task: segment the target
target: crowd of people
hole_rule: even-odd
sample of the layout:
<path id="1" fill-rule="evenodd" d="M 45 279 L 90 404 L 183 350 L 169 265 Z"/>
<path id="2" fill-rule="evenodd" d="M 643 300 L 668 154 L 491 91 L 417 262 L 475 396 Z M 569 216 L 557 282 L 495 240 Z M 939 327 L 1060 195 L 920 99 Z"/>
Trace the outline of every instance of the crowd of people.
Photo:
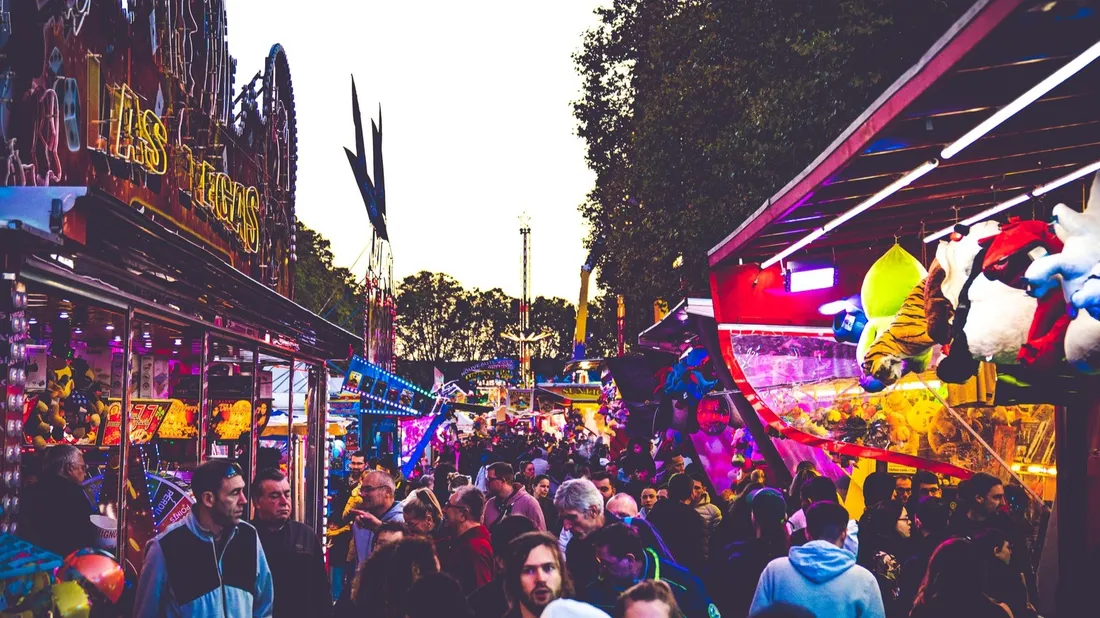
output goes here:
<path id="1" fill-rule="evenodd" d="M 597 440 L 516 434 L 503 426 L 493 433 L 473 435 L 406 479 L 392 461 L 351 454 L 346 479 L 331 504 L 327 560 L 316 531 L 292 519 L 290 483 L 277 469 L 262 466 L 251 480 L 232 462 L 212 459 L 195 469 L 191 484 L 196 501 L 188 518 L 149 543 L 132 601 L 134 616 L 205 616 L 405 618 L 559 618 L 566 617 L 693 618 L 789 616 L 1033 618 L 1036 592 L 1028 523 L 1005 505 L 1027 503 L 1019 489 L 980 472 L 960 484 L 948 500 L 936 475 L 921 470 L 912 477 L 877 472 L 846 488 L 848 501 L 859 491 L 866 507 L 856 521 L 841 503 L 835 482 L 804 461 L 789 487 L 770 487 L 765 469 L 755 469 L 719 494 L 691 452 L 670 439 L 658 445 L 634 439 L 615 457 Z M 20 527 L 29 538 L 64 554 L 89 543 L 92 532 L 76 526 L 63 535 L 53 527 L 84 520 L 92 509 L 80 487 L 86 467 L 79 449 L 56 446 L 46 452 L 42 480 L 28 492 Z M 253 506 L 252 518 L 245 521 L 249 495 Z"/>
<path id="2" fill-rule="evenodd" d="M 954 616 L 1034 617 L 1034 577 L 1025 530 L 1004 509 L 1006 487 L 995 477 L 980 473 L 959 485 L 954 510 L 942 495 L 939 477 L 923 470 L 912 477 L 873 473 L 861 485 L 866 508 L 856 522 L 841 504 L 835 482 L 804 462 L 789 488 L 768 487 L 765 471 L 755 470 L 717 496 L 701 466 L 670 440 L 654 449 L 649 441 L 635 440 L 614 460 L 601 442 L 512 433 L 504 426 L 495 433 L 472 436 L 408 481 L 388 463 L 352 456 L 352 470 L 359 470 L 333 507 L 343 515 L 334 524 L 332 554 L 345 553 L 344 581 L 333 581 L 337 615 L 389 618 L 460 617 L 660 616 L 698 618 L 761 616 L 899 617 Z"/>

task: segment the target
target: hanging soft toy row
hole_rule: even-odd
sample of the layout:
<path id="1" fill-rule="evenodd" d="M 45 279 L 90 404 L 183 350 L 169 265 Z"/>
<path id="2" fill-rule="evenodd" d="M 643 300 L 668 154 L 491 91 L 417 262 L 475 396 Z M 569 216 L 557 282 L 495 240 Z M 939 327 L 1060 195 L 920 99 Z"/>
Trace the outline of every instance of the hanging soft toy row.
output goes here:
<path id="1" fill-rule="evenodd" d="M 866 318 L 856 353 L 863 375 L 861 383 L 867 391 L 876 392 L 898 381 L 906 372 L 926 369 L 934 345 L 941 344 L 946 355 L 938 364 L 937 375 L 945 382 L 963 384 L 977 373 L 980 361 L 1028 366 L 1041 370 L 1056 370 L 1065 363 L 1084 373 L 1100 373 L 1100 242 L 1100 176 L 1096 176 L 1085 213 L 1079 213 L 1062 204 L 1054 207 L 1052 224 L 1014 219 L 1002 226 L 989 220 L 957 232 L 937 246 L 936 257 L 928 270 L 897 244 L 869 269 L 860 294 Z M 855 314 L 848 321 L 863 319 Z"/>

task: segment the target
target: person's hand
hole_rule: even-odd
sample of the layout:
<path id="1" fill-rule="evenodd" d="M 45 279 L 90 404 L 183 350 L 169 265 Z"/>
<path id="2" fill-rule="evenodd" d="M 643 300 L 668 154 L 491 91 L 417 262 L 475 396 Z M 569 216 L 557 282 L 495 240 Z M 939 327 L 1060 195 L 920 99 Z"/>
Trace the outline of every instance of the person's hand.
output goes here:
<path id="1" fill-rule="evenodd" d="M 367 511 L 353 510 L 349 513 L 354 516 L 355 520 L 357 526 L 371 530 L 376 530 L 383 523 L 375 516 Z"/>

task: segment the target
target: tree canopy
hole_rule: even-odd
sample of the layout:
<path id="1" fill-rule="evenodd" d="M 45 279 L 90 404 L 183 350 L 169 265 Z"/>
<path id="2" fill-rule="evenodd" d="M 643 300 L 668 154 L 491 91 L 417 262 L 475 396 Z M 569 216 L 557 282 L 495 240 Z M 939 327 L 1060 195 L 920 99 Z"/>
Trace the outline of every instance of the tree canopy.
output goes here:
<path id="1" fill-rule="evenodd" d="M 397 356 L 405 361 L 453 361 L 480 360 L 518 355 L 517 345 L 501 337 L 501 333 L 517 331 L 519 301 L 497 288 L 488 290 L 466 289 L 454 278 L 446 274 L 423 271 L 402 279 L 397 291 Z M 549 330 L 550 336 L 536 344 L 532 354 L 536 358 L 567 360 L 571 358 L 576 314 L 574 304 L 561 298 L 548 298 L 539 296 L 532 301 L 530 318 L 533 331 Z M 611 347 L 607 347 L 606 327 L 601 322 L 605 313 L 597 304 L 589 303 L 589 343 L 594 357 L 613 351 L 614 335 L 612 330 Z"/>
<path id="2" fill-rule="evenodd" d="M 330 242 L 318 233 L 297 220 L 295 278 L 294 293 L 296 302 L 313 312 L 354 333 L 362 333 L 363 292 L 362 283 L 349 269 L 335 266 Z"/>
<path id="3" fill-rule="evenodd" d="M 591 225 L 590 243 L 600 237 L 607 247 L 599 263 L 599 281 L 606 290 L 626 296 L 628 308 L 628 341 L 651 322 L 653 300 L 708 294 L 707 252 L 808 164 L 894 80 L 926 50 L 970 4 L 972 0 L 617 0 L 598 10 L 599 24 L 585 34 L 583 47 L 573 58 L 585 85 L 574 107 L 579 134 L 587 143 L 587 163 L 596 173 L 596 185 L 579 208 Z"/>

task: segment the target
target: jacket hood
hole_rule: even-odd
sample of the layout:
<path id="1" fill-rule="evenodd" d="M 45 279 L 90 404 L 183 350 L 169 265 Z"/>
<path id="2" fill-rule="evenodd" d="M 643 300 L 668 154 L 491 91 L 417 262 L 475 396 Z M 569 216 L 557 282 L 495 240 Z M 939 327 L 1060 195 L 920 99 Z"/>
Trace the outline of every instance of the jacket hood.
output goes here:
<path id="1" fill-rule="evenodd" d="M 829 581 L 846 572 L 856 563 L 856 556 L 851 552 L 826 541 L 815 540 L 800 546 L 791 548 L 789 552 L 789 560 L 793 567 L 802 575 L 813 582 L 819 584 Z"/>

